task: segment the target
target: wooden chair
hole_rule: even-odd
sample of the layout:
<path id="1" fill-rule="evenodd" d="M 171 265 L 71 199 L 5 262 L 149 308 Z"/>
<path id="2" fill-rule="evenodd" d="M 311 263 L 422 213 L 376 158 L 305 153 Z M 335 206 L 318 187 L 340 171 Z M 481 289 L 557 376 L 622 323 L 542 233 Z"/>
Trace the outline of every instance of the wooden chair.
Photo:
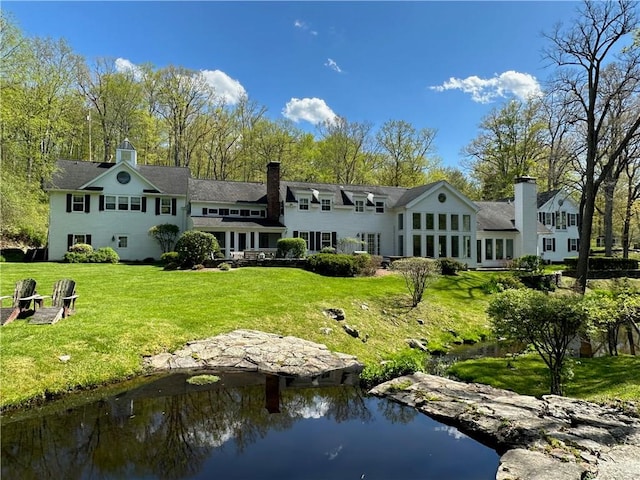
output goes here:
<path id="1" fill-rule="evenodd" d="M 75 305 L 75 301 L 78 296 L 75 289 L 76 285 L 75 281 L 70 279 L 63 279 L 55 282 L 52 297 L 39 295 L 34 301 L 36 308 L 35 313 L 30 317 L 29 324 L 52 324 L 74 313 Z M 44 303 L 44 298 L 51 298 L 51 306 L 45 308 Z"/>
<path id="2" fill-rule="evenodd" d="M 31 309 L 31 302 L 36 300 L 38 296 L 36 292 L 36 281 L 30 278 L 17 281 L 13 296 L 4 296 L 0 297 L 0 303 L 7 299 L 12 298 L 12 307 L 0 307 L 0 325 L 5 325 L 18 318 L 25 318 L 33 313 L 34 310 Z"/>

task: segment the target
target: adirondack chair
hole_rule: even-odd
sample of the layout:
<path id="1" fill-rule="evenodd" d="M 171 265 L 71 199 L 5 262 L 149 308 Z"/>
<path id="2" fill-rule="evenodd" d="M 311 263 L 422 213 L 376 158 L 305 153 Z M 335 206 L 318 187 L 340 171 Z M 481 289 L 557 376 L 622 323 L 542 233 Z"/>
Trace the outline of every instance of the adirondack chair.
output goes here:
<path id="1" fill-rule="evenodd" d="M 36 306 L 36 310 L 29 320 L 29 324 L 52 324 L 74 313 L 75 301 L 78 296 L 75 290 L 76 284 L 74 280 L 68 279 L 63 279 L 55 282 L 52 296 L 45 296 L 39 295 L 34 301 Z M 51 306 L 45 307 L 43 301 L 47 298 L 51 298 Z"/>
<path id="2" fill-rule="evenodd" d="M 12 299 L 12 303 L 11 307 L 0 307 L 0 325 L 5 325 L 18 318 L 25 318 L 33 313 L 31 306 L 31 302 L 35 300 L 38 296 L 36 292 L 36 281 L 30 278 L 17 281 L 13 295 L 5 296 L 0 297 L 0 304 L 7 299 Z"/>

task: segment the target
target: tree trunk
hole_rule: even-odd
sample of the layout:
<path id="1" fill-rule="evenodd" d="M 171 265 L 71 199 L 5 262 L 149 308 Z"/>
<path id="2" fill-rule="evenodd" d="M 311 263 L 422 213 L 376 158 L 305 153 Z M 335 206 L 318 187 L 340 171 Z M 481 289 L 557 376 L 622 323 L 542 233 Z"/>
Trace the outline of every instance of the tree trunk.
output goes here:
<path id="1" fill-rule="evenodd" d="M 629 341 L 630 354 L 634 356 L 636 355 L 634 340 L 632 327 L 630 322 L 627 322 L 626 328 L 628 341 Z"/>
<path id="2" fill-rule="evenodd" d="M 617 183 L 617 178 L 615 178 L 610 174 L 604 183 L 604 196 L 605 200 L 604 217 L 603 219 L 604 223 L 605 256 L 611 257 L 613 254 L 613 244 L 614 240 L 613 229 L 614 193 Z"/>
<path id="3" fill-rule="evenodd" d="M 550 375 L 550 394 L 563 396 L 562 385 L 562 363 L 556 363 L 549 369 Z"/>
<path id="4" fill-rule="evenodd" d="M 581 202 L 581 214 L 580 239 L 578 259 L 576 269 L 576 283 L 580 293 L 584 294 L 586 289 L 588 274 L 588 266 L 590 250 L 590 244 L 592 229 L 592 221 L 595 209 L 595 188 L 593 180 L 593 174 L 591 171 L 591 178 L 585 183 L 583 193 L 583 198 Z"/>

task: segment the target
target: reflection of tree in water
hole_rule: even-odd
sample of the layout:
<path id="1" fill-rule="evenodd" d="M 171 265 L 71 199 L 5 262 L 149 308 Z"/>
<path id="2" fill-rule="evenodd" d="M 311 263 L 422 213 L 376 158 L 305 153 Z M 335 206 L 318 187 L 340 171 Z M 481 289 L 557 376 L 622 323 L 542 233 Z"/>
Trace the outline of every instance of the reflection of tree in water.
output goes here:
<path id="1" fill-rule="evenodd" d="M 408 424 L 413 421 L 418 413 L 416 409 L 407 407 L 392 401 L 378 402 L 378 409 L 383 416 L 392 423 Z"/>
<path id="2" fill-rule="evenodd" d="M 316 388 L 282 388 L 279 393 L 280 413 L 270 415 L 265 407 L 265 384 L 234 387 L 214 384 L 195 392 L 164 396 L 154 390 L 155 398 L 123 397 L 88 405 L 78 410 L 2 425 L 2 478 L 39 479 L 58 478 L 155 476 L 159 478 L 174 479 L 195 475 L 214 450 L 234 447 L 235 453 L 240 454 L 250 445 L 265 437 L 271 431 L 289 430 L 300 419 L 325 417 L 340 422 L 351 420 L 370 421 L 371 415 L 358 388 L 341 386 Z"/>

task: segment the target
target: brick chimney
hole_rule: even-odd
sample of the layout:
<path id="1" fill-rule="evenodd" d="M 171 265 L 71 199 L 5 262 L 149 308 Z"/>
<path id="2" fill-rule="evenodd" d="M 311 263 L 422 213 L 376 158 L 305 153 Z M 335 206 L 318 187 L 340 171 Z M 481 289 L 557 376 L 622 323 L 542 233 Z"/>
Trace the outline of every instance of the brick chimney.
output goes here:
<path id="1" fill-rule="evenodd" d="M 270 162 L 267 166 L 267 219 L 274 222 L 278 222 L 280 215 L 280 162 Z"/>

